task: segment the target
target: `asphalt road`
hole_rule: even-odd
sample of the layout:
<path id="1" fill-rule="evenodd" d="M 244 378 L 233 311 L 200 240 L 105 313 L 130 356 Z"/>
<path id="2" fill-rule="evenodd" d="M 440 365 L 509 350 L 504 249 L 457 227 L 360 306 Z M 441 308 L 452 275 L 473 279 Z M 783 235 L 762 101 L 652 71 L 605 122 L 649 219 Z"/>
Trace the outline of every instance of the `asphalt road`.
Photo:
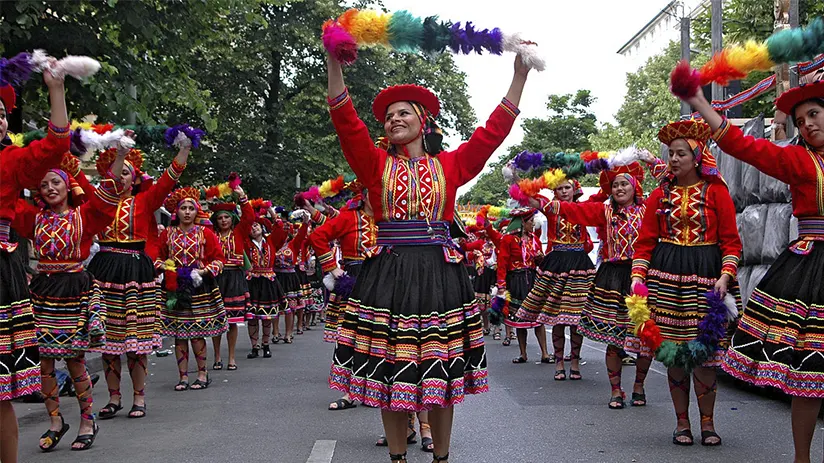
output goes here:
<path id="1" fill-rule="evenodd" d="M 297 337 L 294 345 L 274 344 L 272 359 L 246 360 L 248 341 L 242 326 L 237 371 L 210 372 L 214 383 L 205 391 L 173 392 L 177 377 L 174 357 L 150 357 L 150 376 L 147 388 L 148 417 L 137 420 L 125 418 L 131 400 L 124 400 L 125 409 L 113 420 L 100 421 L 101 431 L 93 448 L 83 453 L 69 451 L 79 419 L 76 399 L 61 397 L 63 412 L 72 428 L 54 452 L 45 455 L 36 448 L 39 435 L 47 429 L 47 415 L 42 404 L 15 404 L 20 422 L 21 463 L 95 461 L 118 462 L 235 462 L 311 463 L 388 462 L 387 449 L 373 446 L 382 430 L 378 411 L 360 406 L 352 410 L 327 412 L 327 404 L 339 394 L 327 388 L 327 377 L 333 346 L 322 341 L 320 327 Z M 721 383 L 716 410 L 716 428 L 725 441 L 722 447 L 677 447 L 670 443 L 675 421 L 662 365 L 654 365 L 647 379 L 648 407 L 608 410 L 609 389 L 601 344 L 584 343 L 583 381 L 553 382 L 554 365 L 534 364 L 539 357 L 534 338 L 530 337 L 530 363 L 515 365 L 509 361 L 517 354 L 516 344 L 506 348 L 486 337 L 491 389 L 487 394 L 469 397 L 456 411 L 450 462 L 792 462 L 789 404 L 732 387 L 729 383 Z M 409 448 L 410 463 L 431 463 L 432 459 L 416 446 Z M 96 411 L 107 402 L 106 386 L 101 380 L 94 393 Z M 822 432 L 817 433 L 812 461 L 822 461 Z M 630 390 L 635 368 L 624 368 L 624 390 Z M 699 429 L 699 413 L 694 403 L 690 411 L 694 429 Z M 124 397 L 131 398 L 130 382 L 124 370 Z"/>

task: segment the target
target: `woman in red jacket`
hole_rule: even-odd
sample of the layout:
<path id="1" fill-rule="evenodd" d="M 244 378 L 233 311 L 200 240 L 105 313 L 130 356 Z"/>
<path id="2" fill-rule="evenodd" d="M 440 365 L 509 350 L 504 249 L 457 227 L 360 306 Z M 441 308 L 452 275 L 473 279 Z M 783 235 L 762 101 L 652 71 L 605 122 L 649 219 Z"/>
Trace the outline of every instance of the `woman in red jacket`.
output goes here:
<path id="1" fill-rule="evenodd" d="M 517 107 L 529 69 L 518 56 L 515 60 L 515 71 L 509 92 L 484 127 L 477 129 L 471 138 L 452 152 L 441 150 L 442 135 L 435 121 L 441 103 L 431 91 L 415 85 L 400 85 L 383 90 L 372 103 L 374 117 L 383 124 L 387 138 L 380 147 L 376 147 L 365 124 L 359 118 L 344 83 L 341 65 L 331 57 L 327 58 L 330 113 L 346 159 L 359 179 L 368 189 L 378 229 L 379 254 L 365 262 L 341 324 L 329 384 L 365 404 L 380 407 L 393 463 L 406 460 L 407 411 L 430 410 L 429 418 L 433 434 L 435 461 L 447 462 L 454 405 L 461 402 L 466 395 L 488 391 L 481 319 L 472 286 L 448 232 L 455 215 L 454 204 L 458 188 L 479 174 L 487 160 L 506 138 L 519 111 Z"/>
<path id="2" fill-rule="evenodd" d="M 128 414 L 131 418 L 145 417 L 145 383 L 147 375 L 147 355 L 162 345 L 158 324 L 157 287 L 153 262 L 146 252 L 147 242 L 157 240 L 157 228 L 154 214 L 174 187 L 186 165 L 191 147 L 190 141 L 182 147 L 171 164 L 155 183 L 141 171 L 143 163 L 143 153 L 136 149 L 129 149 L 121 174 L 124 187 L 114 219 L 98 237 L 100 249 L 93 257 L 88 267 L 101 289 L 101 303 L 106 313 L 106 344 L 93 350 L 102 353 L 109 396 L 108 403 L 98 413 L 99 419 L 111 419 L 122 409 L 121 384 L 121 355 L 125 353 L 133 387 L 133 404 Z M 102 176 L 110 169 L 116 155 L 116 149 L 111 149 L 99 154 L 97 162 L 97 171 Z M 77 177 L 89 196 L 93 189 L 80 173 Z"/>
<path id="3" fill-rule="evenodd" d="M 206 389 L 211 383 L 206 366 L 206 347 L 205 338 L 217 336 L 227 331 L 226 314 L 216 279 L 225 265 L 225 258 L 218 238 L 209 227 L 194 224 L 201 209 L 199 202 L 200 191 L 192 187 L 184 187 L 174 191 L 166 200 L 164 206 L 174 217 L 173 224 L 162 232 L 158 241 L 155 256 L 155 267 L 164 271 L 163 290 L 160 297 L 161 311 L 161 330 L 164 335 L 175 338 L 175 350 L 180 380 L 174 388 L 178 391 Z M 195 353 L 198 371 L 197 378 L 190 386 L 188 379 L 189 341 Z"/>
<path id="4" fill-rule="evenodd" d="M 699 323 L 709 311 L 706 293 L 714 291 L 724 297 L 727 292 L 737 296 L 735 278 L 742 247 L 735 220 L 735 208 L 726 186 L 718 171 L 715 160 L 706 145 L 711 129 L 706 123 L 691 120 L 673 123 L 662 128 L 658 135 L 660 141 L 669 146 L 670 159 L 669 166 L 670 172 L 648 198 L 641 231 L 636 240 L 632 271 L 633 285 L 645 281 L 649 290 L 648 304 L 663 339 L 678 344 L 691 341 L 699 335 Z M 694 369 L 693 377 L 701 418 L 701 444 L 718 446 L 722 441 L 714 429 L 713 415 L 716 393 L 716 367 L 720 366 L 725 346 L 723 340 L 706 363 Z M 677 418 L 677 425 L 672 441 L 677 445 L 692 445 L 693 441 L 688 413 L 690 380 L 686 367 L 675 366 L 667 368 L 671 395 Z"/>
<path id="5" fill-rule="evenodd" d="M 286 238 L 282 228 L 273 226 L 269 220 L 263 217 L 258 217 L 252 225 L 250 232 L 245 239 L 245 245 L 246 253 L 250 261 L 251 267 L 246 276 L 248 284 L 250 299 L 246 315 L 247 326 L 251 345 L 251 351 L 246 357 L 251 359 L 259 357 L 259 352 L 262 348 L 263 358 L 271 358 L 270 343 L 273 325 L 278 322 L 279 314 L 287 306 L 286 297 L 274 271 L 275 257 Z M 262 336 L 259 335 L 262 327 Z M 272 233 L 267 232 L 272 229 Z"/>
<path id="6" fill-rule="evenodd" d="M 809 462 L 811 446 L 824 393 L 824 326 L 820 313 L 824 298 L 820 275 L 824 264 L 824 246 L 818 244 L 824 237 L 822 218 L 824 214 L 824 80 L 789 90 L 776 99 L 777 108 L 788 115 L 799 129 L 800 143 L 779 147 L 767 140 L 744 136 L 741 131 L 715 112 L 700 92 L 686 101 L 699 111 L 714 132 L 712 137 L 725 152 L 788 184 L 792 194 L 793 215 L 798 218 L 799 239 L 781 254 L 754 290 L 733 337 L 723 365 L 724 370 L 735 377 L 757 385 L 775 387 L 792 396 L 792 425 L 796 462 Z"/>
<path id="7" fill-rule="evenodd" d="M 287 305 L 284 311 L 285 315 L 285 332 L 284 343 L 289 344 L 293 343 L 293 330 L 295 326 L 294 318 L 298 309 L 302 309 L 305 302 L 304 295 L 299 277 L 296 272 L 298 264 L 297 260 L 308 232 L 309 215 L 305 213 L 302 217 L 303 222 L 299 228 L 294 227 L 291 223 L 287 222 L 275 226 L 273 233 L 278 237 L 277 244 L 274 269 L 278 280 L 286 296 Z M 279 322 L 275 326 L 275 343 L 280 339 Z"/>
<path id="8" fill-rule="evenodd" d="M 89 349 L 103 345 L 105 336 L 105 310 L 100 304 L 101 292 L 92 275 L 83 268 L 83 261 L 88 259 L 94 236 L 109 226 L 116 212 L 123 185 L 113 172 L 120 172 L 128 149 L 120 148 L 109 175 L 86 203 L 81 204 L 83 191 L 76 181 L 63 170 L 51 169 L 41 181 L 37 200 L 43 207 L 35 206 L 18 199 L 15 219 L 12 226 L 23 236 L 31 240 L 40 258 L 37 269 L 38 273 L 32 280 L 30 287 L 41 361 L 41 376 L 46 408 L 51 420 L 50 429 L 41 436 L 39 446 L 44 452 L 54 449 L 69 428 L 60 413 L 55 367 L 55 360 L 64 359 L 73 380 L 80 409 L 81 421 L 76 439 L 72 445 L 72 450 L 86 450 L 93 445 L 98 429 L 94 421 L 91 384 L 86 369 L 85 354 Z"/>
<path id="9" fill-rule="evenodd" d="M 556 367 L 554 379 L 559 381 L 567 379 L 564 364 L 565 336 L 565 327 L 570 326 L 570 380 L 582 380 L 579 364 L 583 337 L 578 331 L 580 316 L 595 275 L 595 268 L 588 255 L 593 246 L 585 226 L 578 225 L 557 215 L 551 206 L 566 202 L 576 202 L 583 194 L 580 184 L 575 180 L 570 180 L 557 187 L 554 192 L 557 202 L 551 202 L 540 196 L 541 206 L 547 219 L 547 238 L 551 246 L 551 250 L 541 263 L 535 285 L 524 301 L 518 314 L 519 318 L 529 321 L 537 322 L 553 327 L 552 334 Z"/>
<path id="10" fill-rule="evenodd" d="M 498 301 L 507 301 L 503 304 L 504 314 L 504 323 L 507 328 L 515 329 L 520 351 L 520 355 L 512 360 L 513 364 L 527 363 L 527 330 L 533 328 L 541 350 L 541 363 L 550 363 L 546 340 L 546 331 L 540 323 L 521 319 L 518 315 L 521 311 L 522 303 L 534 286 L 536 275 L 536 267 L 543 256 L 539 240 L 536 242 L 533 232 L 534 226 L 534 217 L 537 212 L 535 208 L 518 208 L 510 211 L 510 222 L 506 228 L 506 233 L 501 236 L 490 226 L 488 230 L 493 240 L 498 242 L 497 297 Z M 502 304 L 493 302 L 492 310 L 497 312 Z"/>
<path id="11" fill-rule="evenodd" d="M 0 461 L 17 462 L 18 438 L 17 420 L 11 401 L 18 397 L 35 393 L 41 390 L 40 375 L 40 362 L 29 290 L 23 261 L 15 253 L 18 244 L 10 242 L 10 227 L 14 216 L 15 202 L 24 188 L 35 189 L 48 170 L 59 165 L 63 155 L 70 149 L 69 131 L 65 100 L 63 79 L 46 72 L 42 75 L 49 91 L 51 116 L 46 138 L 32 143 L 24 148 L 13 146 L 7 136 L 9 115 L 16 106 L 16 94 L 11 85 L 0 85 L 0 192 L 0 279 L 4 283 L 0 296 L 0 361 L 4 366 L 0 372 Z"/>
<path id="12" fill-rule="evenodd" d="M 232 201 L 214 203 L 209 207 L 212 212 L 210 220 L 214 226 L 221 245 L 222 252 L 226 258 L 226 263 L 217 280 L 227 316 L 228 328 L 227 335 L 229 359 L 226 370 L 232 371 L 237 370 L 235 354 L 238 333 L 237 324 L 244 322 L 247 312 L 247 307 L 249 300 L 249 292 L 244 267 L 244 251 L 245 243 L 255 219 L 254 211 L 241 187 L 234 188 L 234 193 L 239 200 L 241 211 L 240 218 L 237 214 L 237 205 Z M 214 370 L 220 370 L 224 367 L 221 358 L 221 335 L 212 338 L 215 355 Z"/>
<path id="13" fill-rule="evenodd" d="M 600 173 L 600 190 L 610 192 L 607 203 L 589 201 L 581 203 L 554 201 L 544 211 L 558 215 L 570 223 L 596 227 L 602 230 L 603 260 L 597 271 L 592 289 L 582 310 L 578 330 L 584 336 L 594 341 L 607 344 L 605 361 L 611 388 L 611 395 L 608 406 L 612 409 L 622 409 L 625 405 L 625 395 L 621 386 L 622 360 L 620 356 L 622 350 L 638 354 L 631 404 L 635 406 L 646 406 L 644 382 L 652 361 L 652 352 L 640 343 L 634 332 L 625 299 L 630 294 L 631 272 L 634 244 L 640 230 L 645 210 L 643 187 L 644 171 L 639 162 Z M 658 178 L 666 174 L 666 164 L 652 157 L 649 162 L 653 176 Z"/>

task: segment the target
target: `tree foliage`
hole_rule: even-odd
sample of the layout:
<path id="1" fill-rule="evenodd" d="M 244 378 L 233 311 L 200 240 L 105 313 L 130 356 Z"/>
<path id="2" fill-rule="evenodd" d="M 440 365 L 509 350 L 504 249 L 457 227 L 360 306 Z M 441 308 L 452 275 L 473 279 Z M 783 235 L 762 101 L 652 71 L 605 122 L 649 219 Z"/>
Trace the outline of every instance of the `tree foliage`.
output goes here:
<path id="1" fill-rule="evenodd" d="M 54 0 L 17 0 L 0 2 L 0 53 L 5 56 L 42 47 L 55 56 L 74 54 L 93 56 L 103 64 L 101 71 L 87 83 L 67 81 L 68 102 L 73 118 L 95 113 L 101 122 L 127 123 L 127 115 L 134 112 L 138 124 L 189 122 L 208 130 L 208 148 L 195 152 L 181 182 L 216 182 L 231 171 L 241 172 L 247 192 L 287 203 L 295 191 L 295 174 L 300 173 L 304 188 L 349 170 L 327 113 L 325 56 L 319 39 L 321 23 L 340 14 L 351 4 L 335 0 L 288 1 L 284 0 L 80 0 L 69 2 Z M 363 50 L 358 61 L 344 71 L 356 107 L 375 137 L 384 131 L 371 115 L 371 101 L 382 87 L 399 83 L 417 83 L 432 88 L 444 104 L 440 121 L 445 131 L 468 137 L 475 124 L 475 116 L 469 103 L 464 74 L 458 70 L 450 54 L 433 57 L 394 53 L 382 48 Z M 24 118 L 40 122 L 48 112 L 42 86 L 32 81 L 22 89 Z M 148 147 L 149 171 L 165 168 L 174 153 L 159 147 Z M 379 0 L 354 2 L 357 7 L 381 8 Z M 133 84 L 138 97 L 130 97 L 127 89 Z"/>
<path id="2" fill-rule="evenodd" d="M 508 197 L 508 187 L 500 171 L 502 166 L 520 152 L 526 150 L 537 152 L 552 153 L 565 151 L 570 152 L 578 152 L 591 149 L 589 137 L 597 131 L 596 118 L 590 108 L 595 99 L 589 90 L 579 90 L 574 94 L 550 95 L 547 102 L 547 108 L 550 114 L 547 118 L 528 118 L 523 121 L 524 138 L 519 144 L 511 147 L 507 155 L 490 165 L 490 170 L 482 175 L 473 187 L 458 200 L 462 203 L 503 205 Z"/>

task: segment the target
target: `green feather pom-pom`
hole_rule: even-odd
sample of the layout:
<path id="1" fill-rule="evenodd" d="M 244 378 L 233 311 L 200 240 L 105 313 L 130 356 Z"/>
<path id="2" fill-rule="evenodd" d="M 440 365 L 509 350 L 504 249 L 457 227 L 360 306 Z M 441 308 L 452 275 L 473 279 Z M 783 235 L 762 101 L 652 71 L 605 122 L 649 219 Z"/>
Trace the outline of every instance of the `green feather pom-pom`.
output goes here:
<path id="1" fill-rule="evenodd" d="M 678 345 L 671 341 L 664 341 L 659 347 L 655 354 L 656 359 L 663 363 L 665 366 L 670 367 L 675 366 L 675 361 L 678 349 Z"/>
<path id="2" fill-rule="evenodd" d="M 402 10 L 392 14 L 391 18 L 387 27 L 390 45 L 396 50 L 404 52 L 412 52 L 418 49 L 423 41 L 424 31 L 424 26 L 421 19 L 404 10 Z"/>
<path id="3" fill-rule="evenodd" d="M 443 52 L 449 44 L 451 39 L 451 22 L 439 22 L 437 16 L 426 17 L 423 23 L 423 40 L 420 48 L 425 52 L 433 54 Z"/>

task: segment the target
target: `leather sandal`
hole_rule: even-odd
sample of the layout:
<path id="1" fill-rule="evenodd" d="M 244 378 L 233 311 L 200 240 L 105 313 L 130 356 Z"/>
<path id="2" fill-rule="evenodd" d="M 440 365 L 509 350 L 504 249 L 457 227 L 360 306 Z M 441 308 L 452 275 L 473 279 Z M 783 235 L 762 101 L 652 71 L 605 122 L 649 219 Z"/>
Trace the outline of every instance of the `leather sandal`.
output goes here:
<path id="1" fill-rule="evenodd" d="M 58 415 L 60 416 L 62 425 L 60 431 L 47 430 L 42 436 L 41 434 L 41 439 L 49 439 L 45 447 L 39 444 L 41 451 L 45 452 L 49 452 L 53 450 L 58 444 L 69 429 L 70 427 L 63 419 L 62 415 Z"/>

